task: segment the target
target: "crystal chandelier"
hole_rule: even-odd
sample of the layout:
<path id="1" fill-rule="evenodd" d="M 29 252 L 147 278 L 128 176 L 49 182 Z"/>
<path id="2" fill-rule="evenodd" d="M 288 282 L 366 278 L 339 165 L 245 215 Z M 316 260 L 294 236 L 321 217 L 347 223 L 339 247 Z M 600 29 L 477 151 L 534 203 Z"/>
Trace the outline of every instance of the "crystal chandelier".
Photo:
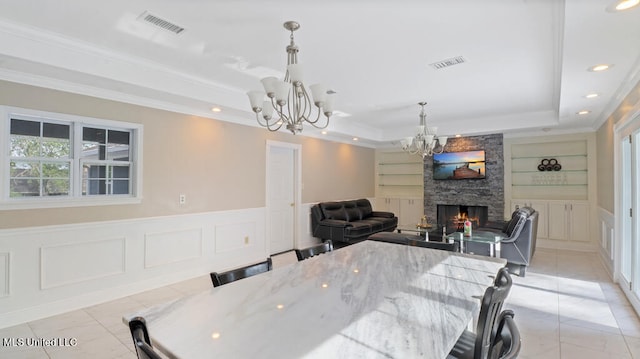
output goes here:
<path id="1" fill-rule="evenodd" d="M 425 102 L 421 102 L 417 104 L 421 106 L 420 119 L 420 124 L 416 129 L 416 135 L 413 137 L 407 137 L 401 140 L 401 145 L 403 150 L 411 154 L 419 154 L 424 158 L 428 156 L 431 156 L 435 153 L 442 153 L 447 142 L 448 137 L 444 136 L 437 137 L 437 127 L 431 127 L 426 124 L 426 115 L 424 107 L 427 103 Z M 439 151 L 435 149 L 439 147 Z"/>
<path id="2" fill-rule="evenodd" d="M 284 22 L 284 28 L 290 31 L 290 44 L 285 48 L 288 55 L 286 73 L 283 81 L 273 77 L 267 77 L 261 80 L 265 91 L 251 91 L 247 93 L 252 109 L 256 114 L 256 118 L 259 124 L 271 131 L 278 131 L 286 122 L 286 128 L 294 135 L 301 132 L 304 121 L 319 129 L 326 128 L 333 111 L 333 103 L 334 91 L 328 90 L 323 84 L 316 84 L 309 86 L 314 101 L 313 103 L 317 108 L 317 117 L 312 115 L 312 104 L 310 96 L 303 83 L 301 66 L 297 60 L 298 47 L 294 42 L 294 32 L 300 27 L 299 23 L 292 21 Z M 325 117 L 324 124 L 318 124 L 322 113 Z M 265 92 L 268 100 L 264 101 Z M 274 117 L 274 110 L 277 115 Z"/>

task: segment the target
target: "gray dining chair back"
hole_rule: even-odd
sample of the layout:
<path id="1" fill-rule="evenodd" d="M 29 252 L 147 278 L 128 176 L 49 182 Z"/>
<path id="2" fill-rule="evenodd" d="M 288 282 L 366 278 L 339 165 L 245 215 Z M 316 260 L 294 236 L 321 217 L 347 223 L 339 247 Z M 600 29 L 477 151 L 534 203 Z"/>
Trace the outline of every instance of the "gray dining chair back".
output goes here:
<path id="1" fill-rule="evenodd" d="M 448 242 L 437 242 L 421 240 L 409 240 L 407 245 L 425 248 L 436 249 L 450 251 L 455 252 L 459 251 L 459 242 L 446 243 Z"/>
<path id="2" fill-rule="evenodd" d="M 148 332 L 144 318 L 140 317 L 135 317 L 129 321 L 129 325 L 136 353 L 139 359 L 162 359 L 158 353 L 157 354 L 151 344 Z"/>
<path id="3" fill-rule="evenodd" d="M 460 359 L 464 358 L 485 359 L 489 358 L 489 354 L 496 337 L 497 323 L 501 309 L 509 293 L 512 286 L 512 279 L 506 266 L 497 273 L 493 286 L 487 288 L 481 302 L 481 308 L 475 333 L 465 331 L 458 340 L 449 354 L 448 358 L 453 358 Z"/>
<path id="4" fill-rule="evenodd" d="M 520 333 L 514 321 L 514 312 L 511 310 L 505 310 L 500 314 L 494 342 L 491 348 L 491 351 L 489 355 L 490 359 L 516 359 L 521 349 L 521 340 Z"/>
<path id="5" fill-rule="evenodd" d="M 209 273 L 214 287 L 216 287 L 236 281 L 242 279 L 262 273 L 272 270 L 272 262 L 271 258 L 267 258 L 267 260 L 263 262 L 258 263 L 220 273 L 216 272 Z"/>
<path id="6" fill-rule="evenodd" d="M 295 249 L 295 251 L 298 261 L 301 261 L 323 253 L 329 252 L 333 251 L 333 245 L 331 240 L 326 240 L 326 241 L 318 245 L 310 247 L 303 249 Z"/>

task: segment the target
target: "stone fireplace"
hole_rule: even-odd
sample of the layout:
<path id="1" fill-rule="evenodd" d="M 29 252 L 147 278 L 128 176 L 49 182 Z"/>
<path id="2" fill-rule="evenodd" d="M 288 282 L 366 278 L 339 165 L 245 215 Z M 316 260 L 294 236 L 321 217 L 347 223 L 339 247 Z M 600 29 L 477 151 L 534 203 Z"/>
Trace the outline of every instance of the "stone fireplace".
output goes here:
<path id="1" fill-rule="evenodd" d="M 438 212 L 438 205 L 451 205 L 478 206 L 486 208 L 486 220 L 493 221 L 504 221 L 504 209 L 505 205 L 504 192 L 504 161 L 503 134 L 486 135 L 455 138 L 450 138 L 446 147 L 446 152 L 457 152 L 485 150 L 485 163 L 486 177 L 483 179 L 433 180 L 433 157 L 427 157 L 424 161 L 424 213 L 427 217 L 428 222 L 434 224 L 441 224 Z"/>
<path id="2" fill-rule="evenodd" d="M 449 205 L 437 204 L 437 224 L 446 227 L 448 233 L 456 231 L 460 232 L 463 230 L 464 222 L 468 219 L 472 224 L 472 228 L 484 227 L 486 225 L 488 218 L 488 207 L 486 206 Z"/>

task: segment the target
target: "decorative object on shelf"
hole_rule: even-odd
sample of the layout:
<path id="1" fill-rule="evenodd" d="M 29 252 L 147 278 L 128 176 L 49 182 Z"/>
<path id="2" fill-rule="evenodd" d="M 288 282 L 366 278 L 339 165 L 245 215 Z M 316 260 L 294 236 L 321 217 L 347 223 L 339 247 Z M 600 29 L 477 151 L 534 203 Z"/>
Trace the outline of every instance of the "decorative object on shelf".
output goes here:
<path id="1" fill-rule="evenodd" d="M 309 86 L 315 107 L 317 107 L 317 115 L 315 120 L 312 115 L 313 110 L 310 96 L 303 83 L 302 68 L 297 59 L 298 48 L 294 41 L 294 31 L 299 30 L 300 24 L 294 21 L 288 21 L 284 23 L 284 27 L 291 32 L 290 43 L 286 49 L 288 56 L 286 73 L 283 81 L 273 77 L 266 77 L 261 80 L 265 91 L 249 91 L 247 94 L 250 100 L 252 110 L 256 113 L 256 118 L 259 124 L 271 131 L 278 131 L 286 122 L 286 128 L 294 135 L 302 131 L 304 121 L 320 129 L 326 128 L 333 111 L 333 104 L 335 91 L 329 90 L 323 84 L 316 84 Z M 327 121 L 322 125 L 318 124 L 322 113 Z M 265 94 L 270 99 L 263 102 Z M 276 118 L 272 117 L 275 110 Z M 264 123 L 260 118 L 261 112 Z"/>
<path id="2" fill-rule="evenodd" d="M 448 137 L 446 136 L 437 137 L 437 127 L 428 126 L 426 122 L 426 115 L 424 107 L 427 103 L 425 102 L 421 102 L 417 104 L 421 106 L 421 111 L 419 115 L 420 120 L 420 124 L 416 129 L 416 135 L 412 137 L 407 137 L 401 140 L 401 145 L 403 150 L 411 154 L 420 154 L 423 158 L 431 156 L 435 153 L 443 153 Z M 436 149 L 439 144 L 439 150 Z"/>
<path id="3" fill-rule="evenodd" d="M 531 180 L 533 185 L 568 185 L 568 177 L 566 173 L 562 174 L 558 173 L 545 173 L 543 174 L 533 174 Z"/>
<path id="4" fill-rule="evenodd" d="M 432 228 L 432 225 L 428 224 L 427 220 L 427 216 L 425 214 L 421 219 L 419 225 L 418 223 L 417 228 L 425 229 L 429 229 Z"/>
<path id="5" fill-rule="evenodd" d="M 540 164 L 537 167 L 539 171 L 557 171 L 561 170 L 562 166 L 560 165 L 556 159 L 552 158 L 550 159 L 542 159 Z"/>

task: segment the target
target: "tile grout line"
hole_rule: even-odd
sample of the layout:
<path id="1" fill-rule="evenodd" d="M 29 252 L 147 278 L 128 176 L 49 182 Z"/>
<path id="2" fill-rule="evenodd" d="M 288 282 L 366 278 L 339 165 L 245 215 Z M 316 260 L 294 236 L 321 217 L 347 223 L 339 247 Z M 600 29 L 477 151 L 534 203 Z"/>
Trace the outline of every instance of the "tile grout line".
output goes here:
<path id="1" fill-rule="evenodd" d="M 88 311 L 87 312 L 86 308 L 82 308 L 82 312 L 83 311 L 97 323 L 105 329 L 110 335 L 116 339 L 116 341 L 120 343 L 126 348 L 130 351 L 132 351 L 132 350 L 129 345 L 126 344 L 121 341 L 119 337 L 114 334 L 111 330 L 104 325 L 95 317 Z M 124 322 L 123 325 L 124 327 Z M 133 344 L 132 342 L 131 345 Z"/>
<path id="2" fill-rule="evenodd" d="M 561 319 L 560 308 L 561 310 L 560 291 L 559 271 L 558 262 L 558 250 L 559 249 L 555 248 L 554 253 L 554 271 L 556 291 L 557 308 L 558 308 L 556 317 L 558 330 L 558 339 L 557 337 L 559 359 L 562 359 L 562 351 L 561 330 L 562 332 L 561 322 L 560 317 Z"/>
<path id="3" fill-rule="evenodd" d="M 27 322 L 26 324 L 29 329 L 35 338 L 39 338 L 39 337 L 35 332 L 32 326 L 32 322 Z M 44 346 L 42 349 L 46 356 L 50 359 L 51 359 L 51 355 L 49 353 Z"/>

